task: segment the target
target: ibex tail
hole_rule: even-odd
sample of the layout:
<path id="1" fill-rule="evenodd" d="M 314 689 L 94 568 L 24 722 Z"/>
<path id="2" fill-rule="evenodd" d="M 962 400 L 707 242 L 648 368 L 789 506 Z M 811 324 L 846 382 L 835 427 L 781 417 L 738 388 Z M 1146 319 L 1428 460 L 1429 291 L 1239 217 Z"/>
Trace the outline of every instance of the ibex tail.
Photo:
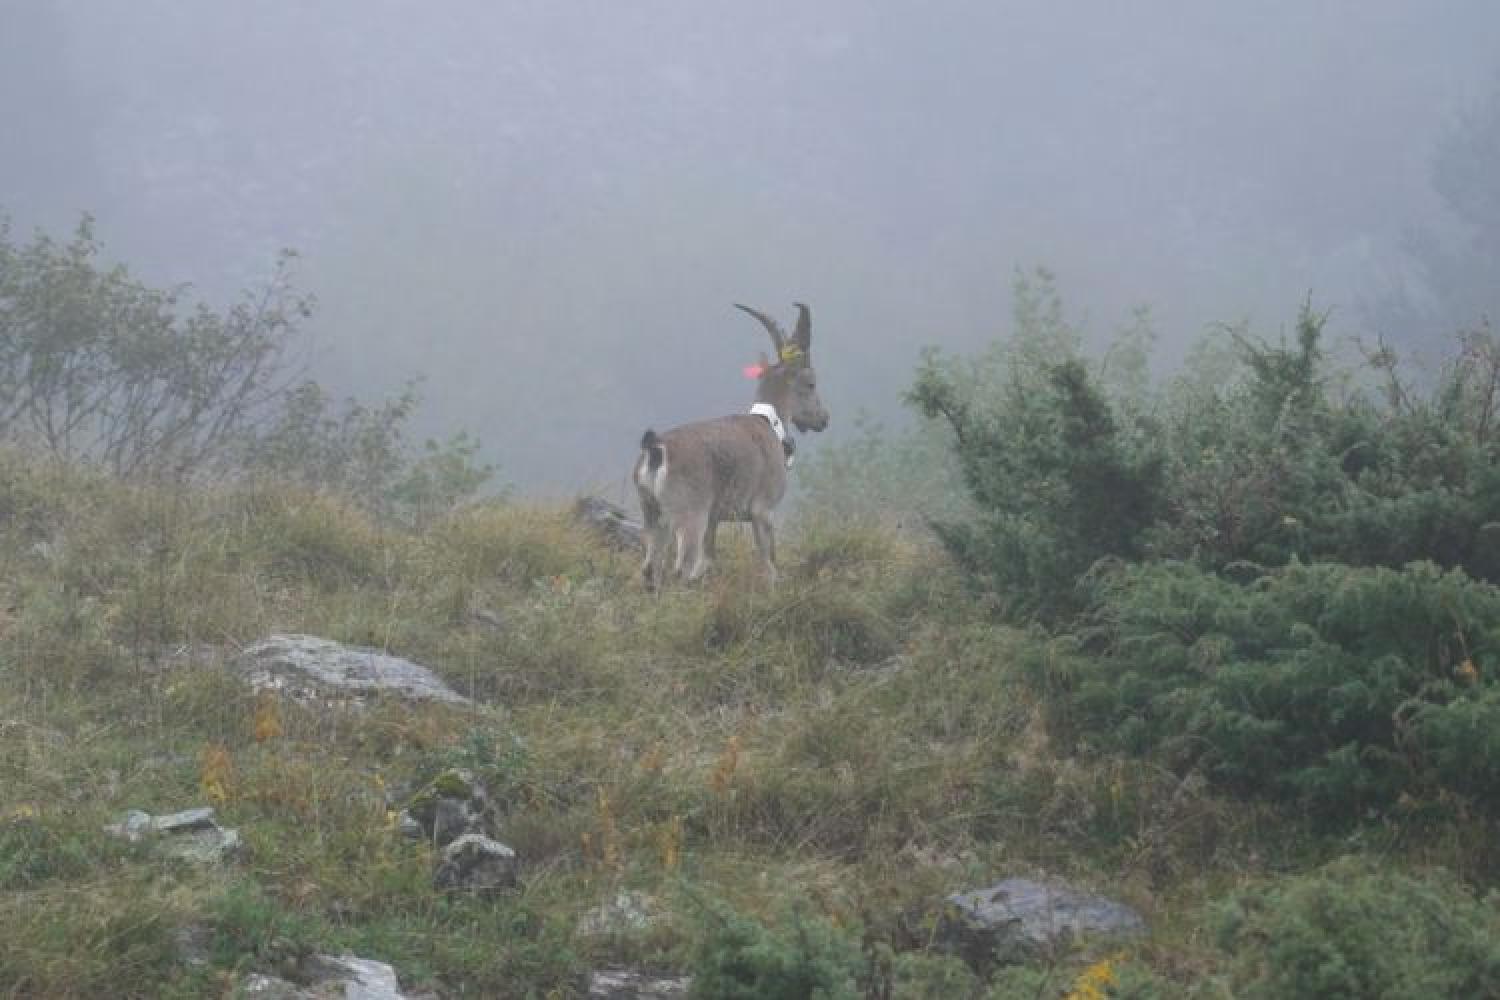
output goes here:
<path id="1" fill-rule="evenodd" d="M 641 441 L 642 454 L 637 463 L 635 476 L 637 484 L 643 492 L 643 497 L 650 496 L 654 498 L 661 488 L 667 472 L 666 445 L 653 430 L 648 429 L 644 434 Z"/>
<path id="2" fill-rule="evenodd" d="M 647 453 L 649 470 L 654 473 L 661 467 L 665 459 L 665 452 L 660 440 L 654 430 L 649 429 L 644 432 L 641 442 L 640 448 Z"/>

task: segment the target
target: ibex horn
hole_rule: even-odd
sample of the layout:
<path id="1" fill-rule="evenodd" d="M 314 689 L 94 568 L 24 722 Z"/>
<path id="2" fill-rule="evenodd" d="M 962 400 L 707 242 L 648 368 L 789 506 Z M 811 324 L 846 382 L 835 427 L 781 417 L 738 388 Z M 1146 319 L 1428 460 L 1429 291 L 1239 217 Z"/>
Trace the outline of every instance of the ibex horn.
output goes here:
<path id="1" fill-rule="evenodd" d="M 786 341 L 786 335 L 777 322 L 769 316 L 755 309 L 738 303 L 734 303 L 735 307 L 745 312 L 758 320 L 765 326 L 771 337 L 778 358 L 781 357 Z"/>
<path id="2" fill-rule="evenodd" d="M 793 341 L 805 354 L 810 352 L 810 312 L 808 306 L 802 303 L 794 303 L 799 313 L 793 336 Z"/>

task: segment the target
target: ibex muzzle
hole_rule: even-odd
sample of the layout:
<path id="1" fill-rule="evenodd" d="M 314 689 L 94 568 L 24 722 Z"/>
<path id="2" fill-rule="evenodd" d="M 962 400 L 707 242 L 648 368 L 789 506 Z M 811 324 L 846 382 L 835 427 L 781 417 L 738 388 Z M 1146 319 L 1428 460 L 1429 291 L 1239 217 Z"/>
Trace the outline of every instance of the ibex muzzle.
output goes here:
<path id="1" fill-rule="evenodd" d="M 784 427 L 788 421 L 802 431 L 823 431 L 830 418 L 817 392 L 817 377 L 810 358 L 810 314 L 807 306 L 797 303 L 798 320 L 790 338 L 773 318 L 753 308 L 736 305 L 765 325 L 775 348 L 775 362 L 763 361 L 759 371 L 756 400 L 748 413 L 694 422 L 662 433 L 646 430 L 632 475 L 640 496 L 646 545 L 643 579 L 650 588 L 661 583 L 668 547 L 675 542 L 674 573 L 694 581 L 706 572 L 713 557 L 716 528 L 720 521 L 750 521 L 758 553 L 772 584 L 776 576 L 772 512 L 783 496 L 794 443 Z"/>

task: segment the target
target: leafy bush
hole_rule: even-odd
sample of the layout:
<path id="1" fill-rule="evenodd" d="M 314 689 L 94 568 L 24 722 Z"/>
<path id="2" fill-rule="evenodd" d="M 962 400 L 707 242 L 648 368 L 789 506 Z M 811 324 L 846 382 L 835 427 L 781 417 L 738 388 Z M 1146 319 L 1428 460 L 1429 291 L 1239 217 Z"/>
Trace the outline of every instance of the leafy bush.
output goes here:
<path id="1" fill-rule="evenodd" d="M 312 315 L 313 299 L 292 286 L 292 253 L 284 253 L 267 283 L 221 313 L 201 303 L 185 309 L 182 289 L 156 290 L 131 275 L 123 265 L 104 266 L 91 219 L 85 216 L 68 244 L 39 233 L 28 246 L 16 246 L 0 219 L 0 440 L 71 461 L 94 463 L 119 476 L 237 475 L 245 469 L 344 494 L 376 514 L 422 524 L 477 494 L 494 472 L 478 460 L 479 442 L 464 434 L 412 448 L 404 431 L 421 400 L 412 383 L 394 399 L 371 405 L 348 399 L 336 413 L 325 391 L 314 382 L 299 380 L 293 356 L 302 343 L 300 324 Z"/>
<path id="2" fill-rule="evenodd" d="M 1295 799 L 1326 816 L 1354 818 L 1367 808 L 1389 806 L 1403 795 L 1418 799 L 1442 790 L 1472 796 L 1477 806 L 1490 809 L 1497 800 L 1485 793 L 1500 786 L 1500 742 L 1480 727 L 1495 718 L 1497 682 L 1490 670 L 1500 659 L 1500 590 L 1424 562 L 1400 570 L 1295 564 L 1243 585 L 1180 562 L 1119 567 L 1095 580 L 1096 611 L 1086 635 L 1085 655 L 1070 657 L 1064 668 L 1033 677 L 1053 694 L 1054 720 L 1073 740 L 1165 757 L 1179 772 L 1200 768 L 1221 785 L 1234 790 Z"/>
<path id="3" fill-rule="evenodd" d="M 117 474 L 182 473 L 228 456 L 227 446 L 274 407 L 286 383 L 287 355 L 297 336 L 298 323 L 310 315 L 312 299 L 292 290 L 288 256 L 284 254 L 267 286 L 220 314 L 201 304 L 186 314 L 180 307 L 180 290 L 156 290 L 133 278 L 123 266 L 104 268 L 97 261 L 101 246 L 86 215 L 65 246 L 40 233 L 26 247 L 11 244 L 7 228 L 0 224 L 0 435 L 66 458 L 95 460 Z"/>
<path id="4" fill-rule="evenodd" d="M 1234 995 L 1247 998 L 1339 1000 L 1420 1000 L 1500 996 L 1500 910 L 1492 899 L 1481 901 L 1443 871 L 1422 877 L 1373 870 L 1347 858 L 1312 874 L 1237 894 L 1220 907 L 1217 920 L 1220 946 L 1229 954 Z"/>

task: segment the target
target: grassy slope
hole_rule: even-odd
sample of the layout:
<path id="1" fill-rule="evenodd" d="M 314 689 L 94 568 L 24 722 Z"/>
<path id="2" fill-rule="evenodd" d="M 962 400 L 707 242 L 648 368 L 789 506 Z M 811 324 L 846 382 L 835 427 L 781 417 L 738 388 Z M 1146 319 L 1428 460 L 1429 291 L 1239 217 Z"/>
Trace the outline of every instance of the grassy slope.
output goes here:
<path id="1" fill-rule="evenodd" d="M 1179 983 L 1199 982 L 1216 972 L 1199 916 L 1201 903 L 1250 878 L 1307 865 L 1339 848 L 1296 835 L 1286 821 L 1208 795 L 1136 761 L 1055 758 L 1015 664 L 1047 653 L 1035 639 L 990 625 L 934 552 L 868 524 L 802 518 L 784 553 L 785 582 L 771 595 L 758 585 L 743 537 L 727 538 L 725 562 L 706 586 L 649 598 L 633 584 L 634 562 L 578 536 L 561 511 L 506 505 L 464 512 L 418 536 L 383 530 L 354 509 L 273 488 L 177 493 L 0 460 L 0 995 L 222 996 L 245 970 L 275 971 L 309 949 L 346 949 L 394 963 L 408 984 L 484 996 L 573 996 L 586 968 L 611 962 L 680 967 L 707 895 L 760 915 L 798 898 L 838 926 L 915 956 L 898 962 L 897 996 L 983 994 L 955 962 L 920 957 L 937 899 L 1007 873 L 1061 873 L 1137 904 L 1156 930 L 1132 955 Z M 383 704 L 357 716 L 258 699 L 218 667 L 225 653 L 272 630 L 304 631 L 388 649 L 430 665 L 484 706 L 473 710 Z M 479 766 L 511 804 L 505 836 L 527 865 L 524 890 L 496 901 L 442 897 L 430 889 L 428 851 L 395 836 L 384 790 L 410 786 L 449 762 Z M 99 828 L 127 807 L 169 812 L 209 798 L 249 844 L 247 860 L 220 872 L 185 869 L 104 837 Z M 649 931 L 590 940 L 575 933 L 578 917 L 625 887 L 653 893 L 671 918 Z M 1467 847 L 1460 831 L 1433 843 L 1386 846 L 1461 866 Z M 1043 996 L 1063 993 L 1094 955 L 1083 951 L 1047 971 Z M 207 942 L 209 963 L 185 964 L 177 942 L 186 928 Z M 473 614 L 498 611 L 501 629 Z"/>

